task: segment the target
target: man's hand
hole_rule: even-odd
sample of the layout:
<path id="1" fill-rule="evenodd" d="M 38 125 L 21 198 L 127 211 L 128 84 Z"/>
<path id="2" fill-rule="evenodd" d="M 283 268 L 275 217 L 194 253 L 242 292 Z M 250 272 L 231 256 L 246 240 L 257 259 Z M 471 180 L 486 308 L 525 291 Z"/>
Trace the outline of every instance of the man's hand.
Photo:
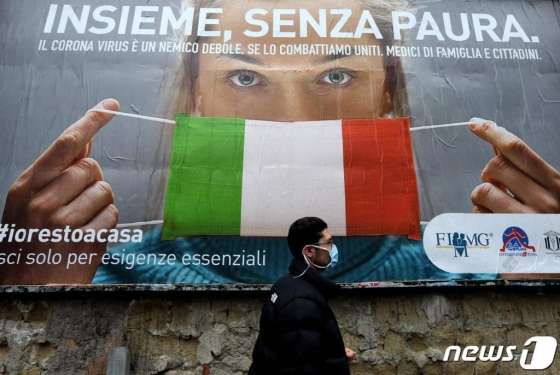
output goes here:
<path id="1" fill-rule="evenodd" d="M 102 229 L 112 229 L 117 225 L 118 211 L 112 203 L 114 198 L 111 188 L 103 179 L 103 175 L 98 163 L 89 157 L 93 142 L 93 137 L 114 115 L 91 111 L 63 132 L 53 143 L 13 184 L 8 194 L 1 224 L 11 226 L 15 223 L 15 229 L 51 229 L 63 229 L 67 226 L 73 229 L 93 229 L 97 232 Z M 86 243 L 60 242 L 39 242 L 36 238 L 30 242 L 9 242 L 5 239 L 0 245 L 1 253 L 21 253 L 21 259 L 18 265 L 0 265 L 0 284 L 6 285 L 11 284 L 90 283 L 106 250 L 106 244 L 99 242 Z M 29 254 L 48 254 L 49 250 L 62 255 L 63 260 L 59 265 L 50 264 L 33 265 L 25 264 Z M 69 253 L 88 254 L 88 264 L 67 267 L 66 257 Z M 119 110 L 119 103 L 112 99 L 107 99 L 97 105 L 110 110 Z"/>
<path id="2" fill-rule="evenodd" d="M 355 358 L 356 354 L 354 351 L 348 348 L 345 348 L 346 354 L 347 359 L 349 363 Z"/>
<path id="3" fill-rule="evenodd" d="M 475 188 L 470 196 L 474 205 L 473 213 L 560 213 L 560 173 L 545 161 L 520 139 L 503 128 L 489 122 L 470 125 L 472 132 L 493 146 L 496 154 L 490 161 L 484 169 L 481 176 L 483 183 Z M 513 195 L 508 194 L 508 190 Z"/>

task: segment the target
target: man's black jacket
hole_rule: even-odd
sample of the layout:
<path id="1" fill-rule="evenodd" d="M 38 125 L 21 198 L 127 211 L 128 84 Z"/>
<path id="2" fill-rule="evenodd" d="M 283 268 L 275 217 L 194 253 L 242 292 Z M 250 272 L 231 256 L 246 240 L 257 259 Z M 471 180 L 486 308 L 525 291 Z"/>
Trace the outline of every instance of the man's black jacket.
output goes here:
<path id="1" fill-rule="evenodd" d="M 328 298 L 337 293 L 340 287 L 310 268 L 299 278 L 294 277 L 302 274 L 307 267 L 306 263 L 293 258 L 288 274 L 279 279 L 272 287 L 263 308 L 260 323 L 260 333 L 253 352 L 253 363 L 248 375 L 302 374 L 309 375 L 345 375 L 350 374 L 343 341 L 336 319 L 327 302 Z"/>

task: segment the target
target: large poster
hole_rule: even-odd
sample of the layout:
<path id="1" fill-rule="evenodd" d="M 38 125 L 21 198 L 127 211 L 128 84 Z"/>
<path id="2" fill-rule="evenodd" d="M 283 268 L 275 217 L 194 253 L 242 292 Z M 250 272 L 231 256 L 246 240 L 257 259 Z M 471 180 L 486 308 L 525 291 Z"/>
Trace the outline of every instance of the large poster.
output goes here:
<path id="1" fill-rule="evenodd" d="M 100 3 L 76 1 L 47 2 L 1 0 L 0 5 L 0 211 L 0 284 L 141 284 L 271 283 L 285 273 L 292 257 L 285 240 L 290 223 L 303 216 L 319 216 L 328 223 L 340 253 L 338 265 L 324 274 L 336 281 L 348 283 L 555 277 L 560 271 L 560 4 L 556 1 L 484 1 L 322 0 L 304 1 L 200 0 L 135 2 L 124 0 Z"/>

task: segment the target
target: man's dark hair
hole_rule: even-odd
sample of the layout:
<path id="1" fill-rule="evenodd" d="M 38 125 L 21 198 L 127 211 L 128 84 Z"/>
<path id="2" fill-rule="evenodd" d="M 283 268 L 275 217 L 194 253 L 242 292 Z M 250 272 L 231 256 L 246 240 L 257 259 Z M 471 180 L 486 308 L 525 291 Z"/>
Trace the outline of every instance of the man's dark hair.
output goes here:
<path id="1" fill-rule="evenodd" d="M 322 219 L 315 217 L 305 217 L 297 220 L 290 226 L 287 239 L 288 245 L 293 256 L 298 259 L 303 261 L 302 249 L 307 245 L 317 243 L 322 236 L 322 232 L 327 228 L 327 224 Z"/>

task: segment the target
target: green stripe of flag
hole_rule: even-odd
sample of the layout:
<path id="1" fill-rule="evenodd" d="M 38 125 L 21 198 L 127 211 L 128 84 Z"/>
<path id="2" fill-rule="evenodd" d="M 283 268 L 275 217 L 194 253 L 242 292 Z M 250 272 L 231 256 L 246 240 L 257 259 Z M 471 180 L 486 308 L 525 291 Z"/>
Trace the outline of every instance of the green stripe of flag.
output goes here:
<path id="1" fill-rule="evenodd" d="M 199 118 L 177 115 L 174 133 L 165 204 L 162 240 L 168 240 L 185 235 L 198 235 L 210 233 L 229 235 L 239 235 L 241 223 L 242 174 L 243 166 L 245 119 L 210 118 Z"/>

